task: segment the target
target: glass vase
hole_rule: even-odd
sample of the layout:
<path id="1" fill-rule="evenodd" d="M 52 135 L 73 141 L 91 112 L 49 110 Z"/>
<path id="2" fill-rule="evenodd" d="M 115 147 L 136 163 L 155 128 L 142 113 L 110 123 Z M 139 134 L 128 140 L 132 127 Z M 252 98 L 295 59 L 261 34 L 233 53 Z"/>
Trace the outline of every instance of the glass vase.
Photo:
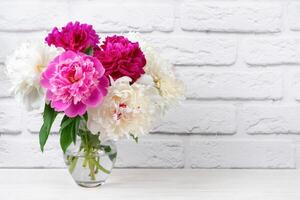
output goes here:
<path id="1" fill-rule="evenodd" d="M 103 185 L 109 176 L 114 166 L 116 159 L 117 153 L 116 144 L 112 141 L 100 142 L 98 135 L 93 135 L 86 127 L 86 123 L 82 122 L 79 131 L 77 139 L 75 144 L 71 144 L 68 148 L 64 154 L 64 159 L 70 173 L 76 183 L 81 186 L 86 187 L 95 187 Z"/>

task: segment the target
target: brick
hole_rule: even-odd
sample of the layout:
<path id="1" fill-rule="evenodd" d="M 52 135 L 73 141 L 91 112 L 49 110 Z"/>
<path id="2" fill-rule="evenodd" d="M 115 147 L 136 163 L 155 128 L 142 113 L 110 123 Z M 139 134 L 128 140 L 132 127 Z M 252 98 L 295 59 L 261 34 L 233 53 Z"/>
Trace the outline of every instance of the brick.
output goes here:
<path id="1" fill-rule="evenodd" d="M 254 106 L 245 106 L 240 112 L 242 120 L 242 125 L 247 134 L 277 134 L 300 133 L 299 121 L 298 119 L 300 115 L 300 106 L 266 106 L 260 105 Z"/>
<path id="2" fill-rule="evenodd" d="M 60 26 L 65 24 L 68 20 L 68 3 L 64 1 L 46 1 L 48 2 L 42 1 L 17 1 L 19 2 L 11 1 L 5 1 L 1 2 L 0 13 L 0 23 L 1 25 L 0 30 L 8 31 L 13 30 L 17 31 L 24 30 L 41 30 L 50 29 L 55 26 Z"/>
<path id="3" fill-rule="evenodd" d="M 177 73 L 180 77 L 184 81 L 187 88 L 186 96 L 190 98 L 197 99 L 254 99 L 258 100 L 267 99 L 280 99 L 282 96 L 282 80 L 281 73 L 273 72 L 245 72 L 245 69 L 241 72 L 204 72 L 198 68 L 188 68 L 184 67 L 181 68 L 177 67 Z"/>
<path id="4" fill-rule="evenodd" d="M 206 31 L 229 32 L 253 32 L 257 33 L 274 32 L 280 32 L 281 28 L 282 9 L 280 3 L 248 3 L 216 2 L 207 3 L 199 2 L 194 1 L 193 3 L 188 2 L 183 4 L 181 10 L 181 26 L 183 30 L 192 31 Z"/>
<path id="5" fill-rule="evenodd" d="M 295 141 L 294 139 L 295 147 L 295 154 L 296 166 L 299 170 L 300 166 L 300 142 L 297 138 Z"/>
<path id="6" fill-rule="evenodd" d="M 47 142 L 45 146 L 44 153 L 40 151 L 38 135 L 32 135 L 26 134 L 19 136 L 0 136 L 0 168 L 3 167 L 45 167 L 49 168 L 58 167 L 65 167 L 63 159 L 63 155 L 61 149 L 59 145 L 59 141 L 58 136 L 50 135 Z"/>
<path id="7" fill-rule="evenodd" d="M 12 99 L 1 99 L 0 102 L 0 125 L 1 123 L 0 129 L 0 133 L 8 134 L 13 133 L 19 133 L 21 132 L 23 127 L 22 126 L 22 110 L 18 104 Z"/>
<path id="8" fill-rule="evenodd" d="M 11 96 L 10 92 L 11 84 L 7 76 L 6 77 L 5 69 L 4 65 L 1 65 L 0 63 L 0 97 L 7 97 Z"/>
<path id="9" fill-rule="evenodd" d="M 196 168 L 295 168 L 294 151 L 294 147 L 292 141 L 276 140 L 238 140 L 234 141 L 226 140 L 209 140 L 200 139 L 196 140 L 191 140 L 187 152 L 187 160 L 188 162 L 187 167 Z"/>
<path id="10" fill-rule="evenodd" d="M 237 50 L 237 41 L 234 39 L 222 38 L 218 37 L 214 38 L 210 37 L 201 37 L 179 36 L 169 36 L 167 37 L 156 37 L 146 38 L 149 42 L 152 45 L 161 53 L 163 57 L 169 60 L 174 64 L 181 65 L 209 65 L 218 66 L 231 65 L 235 63 Z"/>
<path id="11" fill-rule="evenodd" d="M 96 1 L 92 1 L 88 3 L 84 2 L 72 2 L 71 7 L 71 19 L 77 20 L 88 23 L 93 24 L 96 29 L 102 32 L 116 32 L 133 31 L 150 32 L 155 30 L 162 31 L 173 31 L 174 15 L 173 10 L 174 10 L 173 6 L 169 4 L 150 4 L 138 3 L 134 4 L 130 3 L 122 4 L 103 4 L 103 2 Z"/>
<path id="12" fill-rule="evenodd" d="M 184 166 L 184 149 L 183 144 L 180 140 L 174 139 L 150 139 L 142 138 L 137 145 L 134 141 L 125 140 L 118 142 L 118 156 L 116 166 L 119 167 L 129 167 L 148 168 L 146 167 L 155 168 L 180 168 Z"/>
<path id="13" fill-rule="evenodd" d="M 154 132 L 177 133 L 183 133 L 206 134 L 234 134 L 236 130 L 236 117 L 235 113 L 236 111 L 233 106 L 223 105 L 201 105 L 200 103 L 190 102 L 186 102 L 183 104 L 178 106 L 169 111 L 165 117 L 154 127 Z"/>
<path id="14" fill-rule="evenodd" d="M 290 3 L 288 7 L 288 13 L 287 11 L 288 17 L 288 23 L 291 30 L 296 31 L 300 31 L 300 4 L 298 3 Z"/>
<path id="15" fill-rule="evenodd" d="M 38 135 L 29 134 L 25 134 L 20 136 L 0 136 L 0 168 L 5 167 L 45 167 L 50 168 L 65 167 L 63 159 L 63 154 L 59 144 L 59 139 L 58 135 L 50 135 L 47 142 L 43 154 L 40 150 L 38 140 Z M 116 167 L 120 168 L 127 167 L 133 167 L 146 168 L 144 167 L 155 168 L 159 167 L 166 168 L 180 168 L 184 166 L 184 148 L 182 142 L 176 139 L 157 139 L 141 138 L 138 144 L 128 141 L 121 141 L 117 143 L 118 153 Z"/>
<path id="16" fill-rule="evenodd" d="M 244 42 L 243 47 L 245 51 L 244 57 L 246 62 L 250 65 L 263 65 L 261 66 L 270 65 L 295 64 L 300 64 L 300 38 L 279 38 L 259 39 L 253 38 L 255 39 L 250 39 Z"/>
<path id="17" fill-rule="evenodd" d="M 290 92 L 297 101 L 300 101 L 300 73 L 298 72 L 294 72 L 291 78 L 292 80 L 291 87 L 290 87 L 292 90 Z"/>

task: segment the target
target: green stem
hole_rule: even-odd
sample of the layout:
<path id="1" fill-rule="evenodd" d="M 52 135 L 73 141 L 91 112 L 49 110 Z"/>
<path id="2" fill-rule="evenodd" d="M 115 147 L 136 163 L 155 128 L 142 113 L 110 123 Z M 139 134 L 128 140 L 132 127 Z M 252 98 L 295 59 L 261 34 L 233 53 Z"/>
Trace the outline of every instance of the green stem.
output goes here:
<path id="1" fill-rule="evenodd" d="M 86 141 L 82 143 L 84 143 L 83 149 L 86 153 L 85 154 L 83 165 L 84 169 L 87 165 L 88 163 L 89 153 L 90 155 L 90 149 L 88 143 L 88 139 L 87 132 L 85 131 L 83 136 L 82 136 L 84 141 Z"/>
<path id="2" fill-rule="evenodd" d="M 72 173 L 73 173 L 74 170 L 76 166 L 78 159 L 78 157 L 71 157 L 70 161 L 71 159 L 70 163 L 71 161 L 69 168 L 69 172 Z"/>
<path id="3" fill-rule="evenodd" d="M 110 171 L 106 169 L 102 166 L 93 158 L 92 161 L 98 169 L 107 174 L 108 174 L 112 173 Z"/>
<path id="4" fill-rule="evenodd" d="M 80 149 L 84 154 L 84 159 L 82 165 L 84 168 L 88 167 L 90 171 L 89 174 L 91 180 L 96 180 L 96 174 L 100 171 L 104 172 L 102 173 L 110 174 L 111 172 L 100 165 L 100 158 L 99 156 L 95 156 L 95 152 L 97 152 L 98 148 L 97 144 L 95 146 L 94 136 L 88 134 L 91 134 L 87 128 L 83 127 L 79 130 L 79 131 L 81 138 L 82 141 Z M 78 158 L 79 157 L 76 157 L 70 161 L 69 171 L 72 173 L 75 169 Z M 99 142 L 99 147 L 100 145 L 100 141 L 97 142 Z"/>
<path id="5" fill-rule="evenodd" d="M 88 156 L 85 156 L 84 159 L 82 166 L 83 167 L 85 168 L 87 166 L 88 160 Z"/>
<path id="6" fill-rule="evenodd" d="M 96 179 L 95 176 L 94 168 L 95 166 L 93 162 L 92 163 L 93 159 L 89 159 L 89 163 L 90 175 L 91 179 L 94 180 Z"/>
<path id="7" fill-rule="evenodd" d="M 96 162 L 99 163 L 100 163 L 99 156 L 96 157 Z M 96 167 L 95 172 L 95 174 L 97 174 L 99 169 L 97 168 L 99 167 Z"/>

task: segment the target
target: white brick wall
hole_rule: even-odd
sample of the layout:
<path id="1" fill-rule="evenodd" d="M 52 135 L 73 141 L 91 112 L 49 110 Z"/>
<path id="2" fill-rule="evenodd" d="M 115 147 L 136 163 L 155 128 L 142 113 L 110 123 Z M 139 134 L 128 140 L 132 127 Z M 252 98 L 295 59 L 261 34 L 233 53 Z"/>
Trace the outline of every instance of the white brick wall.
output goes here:
<path id="1" fill-rule="evenodd" d="M 133 0 L 124 1 L 120 0 L 103 1 L 89 0 L 1 0 L 0 7 L 0 167 L 64 167 L 57 134 L 58 124 L 54 125 L 54 132 L 51 136 L 43 155 L 39 150 L 37 133 L 41 125 L 41 117 L 35 113 L 28 114 L 13 100 L 8 91 L 9 83 L 3 71 L 3 60 L 22 40 L 39 38 L 41 33 L 48 31 L 55 25 L 60 26 L 73 19 L 93 24 L 102 38 L 107 34 L 122 33 L 130 31 L 140 31 L 155 46 L 160 53 L 176 65 L 178 75 L 185 82 L 187 89 L 187 99 L 182 106 L 171 110 L 162 122 L 156 125 L 151 135 L 141 138 L 139 144 L 129 141 L 118 142 L 119 155 L 116 167 L 194 168 L 300 168 L 300 16 L 300 3 L 295 0 L 164 0 L 145 1 Z"/>

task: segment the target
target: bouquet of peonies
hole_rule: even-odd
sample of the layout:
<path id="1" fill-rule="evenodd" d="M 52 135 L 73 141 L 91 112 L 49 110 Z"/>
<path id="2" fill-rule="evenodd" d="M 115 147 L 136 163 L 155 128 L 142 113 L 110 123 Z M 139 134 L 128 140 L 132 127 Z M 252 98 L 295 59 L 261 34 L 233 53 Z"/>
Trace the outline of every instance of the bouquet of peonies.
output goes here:
<path id="1" fill-rule="evenodd" d="M 84 157 L 82 164 L 90 169 L 89 176 L 95 179 L 95 172 L 99 170 L 107 171 L 93 155 L 100 150 L 108 153 L 112 150 L 106 141 L 113 141 L 123 138 L 132 138 L 137 141 L 139 136 L 148 133 L 154 120 L 159 119 L 166 109 L 183 97 L 183 84 L 175 76 L 172 65 L 160 57 L 138 34 L 130 33 L 125 37 L 116 35 L 107 37 L 102 42 L 91 25 L 70 22 L 59 30 L 56 26 L 43 42 L 36 43 L 28 42 L 20 46 L 6 61 L 7 73 L 12 83 L 12 93 L 25 105 L 28 110 L 38 109 L 44 106 L 43 115 L 43 123 L 39 135 L 40 145 L 42 152 L 53 123 L 58 115 L 63 115 L 60 128 L 60 144 L 64 154 L 72 143 L 76 144 L 80 138 L 78 153 Z M 70 167 L 73 171 L 78 158 L 70 157 L 66 158 L 70 163 Z"/>

